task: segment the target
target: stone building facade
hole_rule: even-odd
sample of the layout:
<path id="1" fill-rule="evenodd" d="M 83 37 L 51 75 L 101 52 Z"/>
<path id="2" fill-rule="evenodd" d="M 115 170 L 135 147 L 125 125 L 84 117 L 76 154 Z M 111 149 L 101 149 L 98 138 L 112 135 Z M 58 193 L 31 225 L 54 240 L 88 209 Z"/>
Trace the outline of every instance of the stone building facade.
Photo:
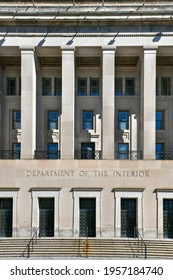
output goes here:
<path id="1" fill-rule="evenodd" d="M 0 5 L 0 215 L 0 237 L 30 237 L 39 227 L 39 235 L 45 237 L 96 237 L 101 238 L 132 237 L 136 227 L 144 238 L 173 238 L 173 67 L 173 46 L 172 1 L 98 1 L 38 1 L 31 1 L 4 1 Z"/>

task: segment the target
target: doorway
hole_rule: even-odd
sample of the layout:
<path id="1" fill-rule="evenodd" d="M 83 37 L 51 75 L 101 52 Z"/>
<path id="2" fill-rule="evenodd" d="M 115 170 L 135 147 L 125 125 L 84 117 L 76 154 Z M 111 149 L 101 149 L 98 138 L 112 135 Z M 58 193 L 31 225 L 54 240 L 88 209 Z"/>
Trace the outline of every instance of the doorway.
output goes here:
<path id="1" fill-rule="evenodd" d="M 79 204 L 80 210 L 80 226 L 79 233 L 80 237 L 95 237 L 96 235 L 96 199 L 94 198 L 80 198 Z"/>

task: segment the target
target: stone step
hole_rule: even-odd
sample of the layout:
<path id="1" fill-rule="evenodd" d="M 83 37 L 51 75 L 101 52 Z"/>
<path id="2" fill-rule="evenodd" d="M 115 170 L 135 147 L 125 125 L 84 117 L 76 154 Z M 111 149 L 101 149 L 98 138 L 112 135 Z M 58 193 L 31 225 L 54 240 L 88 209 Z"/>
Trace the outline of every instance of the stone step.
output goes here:
<path id="1" fill-rule="evenodd" d="M 80 251 L 79 248 L 79 239 L 75 239 L 45 238 L 38 238 L 37 243 L 38 244 L 34 244 L 34 248 L 31 253 L 31 257 L 51 257 L 64 256 L 71 257 L 69 256 L 78 257 L 76 256 L 86 257 L 87 254 L 89 258 L 90 257 L 113 257 L 134 258 L 132 257 L 144 258 L 144 250 L 142 250 L 138 243 L 138 240 L 128 239 L 89 239 L 88 241 L 85 239 L 80 239 Z M 146 240 L 147 248 L 147 252 L 148 258 L 165 258 L 173 259 L 173 240 Z M 5 256 L 10 257 L 17 257 L 21 256 L 25 249 L 25 258 L 27 255 L 27 249 L 26 249 L 29 239 L 0 239 L 0 256 L 3 257 Z"/>

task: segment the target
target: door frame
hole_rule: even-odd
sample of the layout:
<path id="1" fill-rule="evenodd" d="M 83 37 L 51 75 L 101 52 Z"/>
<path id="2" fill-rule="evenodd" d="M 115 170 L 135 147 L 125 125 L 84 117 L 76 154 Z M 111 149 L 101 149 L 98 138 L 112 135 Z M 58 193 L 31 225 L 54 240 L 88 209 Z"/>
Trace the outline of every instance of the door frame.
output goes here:
<path id="1" fill-rule="evenodd" d="M 79 198 L 95 198 L 96 200 L 96 237 L 100 237 L 101 235 L 101 194 L 102 188 L 73 188 L 73 197 L 74 203 L 73 222 L 73 236 L 75 237 L 79 237 L 79 233 L 80 233 L 79 229 L 80 223 L 80 209 Z"/>
<path id="2" fill-rule="evenodd" d="M 143 193 L 144 189 L 139 188 L 133 188 L 129 189 L 125 188 L 116 188 L 114 189 L 115 207 L 115 222 L 114 233 L 115 237 L 121 237 L 121 198 L 132 198 L 136 199 L 136 210 L 137 214 L 136 219 L 136 223 L 138 230 L 141 235 L 143 235 Z"/>
<path id="3" fill-rule="evenodd" d="M 54 237 L 57 237 L 59 232 L 59 206 L 60 188 L 45 188 L 40 189 L 36 188 L 36 189 L 32 188 L 34 189 L 31 189 L 32 205 L 32 219 L 31 232 L 31 236 L 33 235 L 38 228 L 39 226 L 39 198 L 50 198 L 48 197 L 54 198 Z"/>
<path id="4" fill-rule="evenodd" d="M 157 197 L 157 237 L 160 238 L 164 238 L 163 221 L 163 199 L 173 199 L 173 188 L 172 190 L 170 189 L 156 189 Z"/>
<path id="5" fill-rule="evenodd" d="M 19 226 L 19 219 L 18 215 L 19 211 L 19 188 L 13 188 L 9 189 L 11 188 L 3 189 L 5 188 L 1 189 L 0 187 L 0 197 L 3 198 L 12 198 L 13 203 L 12 210 L 12 237 L 16 237 L 18 236 Z"/>

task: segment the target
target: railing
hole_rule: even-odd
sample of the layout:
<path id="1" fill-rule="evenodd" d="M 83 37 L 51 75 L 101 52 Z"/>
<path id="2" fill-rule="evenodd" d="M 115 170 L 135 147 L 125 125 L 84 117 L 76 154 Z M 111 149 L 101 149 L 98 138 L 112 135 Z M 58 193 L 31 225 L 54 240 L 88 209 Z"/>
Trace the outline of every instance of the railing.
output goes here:
<path id="1" fill-rule="evenodd" d="M 6 150 L 0 150 L 0 159 L 20 159 L 20 151 Z"/>
<path id="2" fill-rule="evenodd" d="M 75 159 L 93 159 L 97 160 L 101 159 L 101 151 L 96 151 L 98 150 L 94 151 L 90 150 L 92 151 L 78 150 L 76 151 L 75 152 Z"/>
<path id="3" fill-rule="evenodd" d="M 39 228 L 37 228 L 37 229 L 29 241 L 23 252 L 21 256 L 24 257 L 25 257 L 25 252 L 27 256 L 28 259 L 30 257 L 30 253 L 34 251 L 33 250 L 34 244 L 37 244 L 37 241 Z"/>
<path id="4" fill-rule="evenodd" d="M 173 160 L 173 152 L 156 152 L 156 160 Z"/>
<path id="5" fill-rule="evenodd" d="M 55 151 L 40 150 L 36 150 L 35 153 L 35 159 L 60 159 L 60 151 L 55 152 Z"/>
<path id="6" fill-rule="evenodd" d="M 139 232 L 137 228 L 134 228 L 134 239 L 136 239 L 137 237 L 138 241 L 138 246 L 140 246 L 141 252 L 142 254 L 144 251 L 144 258 L 147 259 L 147 246 L 144 241 L 143 238 Z"/>
<path id="7" fill-rule="evenodd" d="M 86 240 L 84 242 L 83 246 L 81 246 L 81 240 L 80 236 L 79 239 L 78 252 L 77 257 L 81 257 L 81 250 L 82 248 L 84 253 L 85 251 L 85 257 L 88 258 L 88 256 L 90 244 L 88 237 L 88 226 L 86 226 Z"/>
<path id="8" fill-rule="evenodd" d="M 115 151 L 115 159 L 124 160 L 133 160 L 142 159 L 142 152 L 140 151 Z"/>

